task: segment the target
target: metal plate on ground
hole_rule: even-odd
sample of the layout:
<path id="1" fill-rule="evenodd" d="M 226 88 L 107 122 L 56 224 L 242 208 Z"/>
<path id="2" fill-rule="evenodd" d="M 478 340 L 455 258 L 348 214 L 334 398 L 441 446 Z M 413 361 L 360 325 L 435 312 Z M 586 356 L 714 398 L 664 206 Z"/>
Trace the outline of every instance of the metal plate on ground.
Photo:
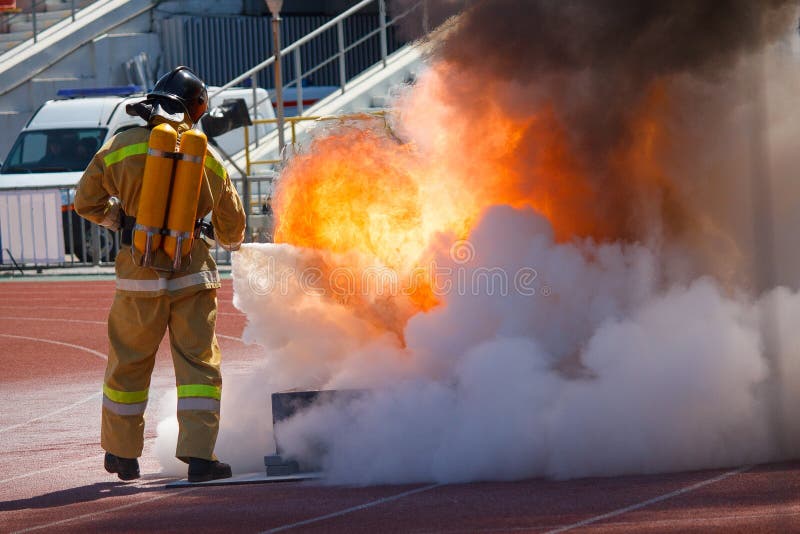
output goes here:
<path id="1" fill-rule="evenodd" d="M 290 482 L 321 479 L 323 475 L 319 472 L 309 473 L 299 473 L 291 475 L 281 476 L 268 476 L 263 472 L 250 473 L 237 475 L 230 478 L 194 483 L 190 483 L 187 479 L 183 479 L 169 483 L 165 487 L 169 489 L 176 488 L 182 488 L 206 486 L 221 486 L 234 485 L 257 484 L 284 482 Z"/>

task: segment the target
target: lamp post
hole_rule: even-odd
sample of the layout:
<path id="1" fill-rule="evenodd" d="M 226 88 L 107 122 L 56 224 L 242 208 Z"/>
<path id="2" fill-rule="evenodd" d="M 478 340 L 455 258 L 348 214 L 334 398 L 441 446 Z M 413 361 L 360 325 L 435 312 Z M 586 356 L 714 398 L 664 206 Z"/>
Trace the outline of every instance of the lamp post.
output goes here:
<path id="1" fill-rule="evenodd" d="M 279 154 L 282 159 L 285 145 L 284 132 L 284 112 L 282 86 L 281 59 L 280 30 L 280 11 L 284 0 L 265 0 L 268 7 L 272 15 L 272 26 L 274 55 L 275 59 L 274 66 L 274 80 L 277 109 L 277 124 L 278 132 Z"/>

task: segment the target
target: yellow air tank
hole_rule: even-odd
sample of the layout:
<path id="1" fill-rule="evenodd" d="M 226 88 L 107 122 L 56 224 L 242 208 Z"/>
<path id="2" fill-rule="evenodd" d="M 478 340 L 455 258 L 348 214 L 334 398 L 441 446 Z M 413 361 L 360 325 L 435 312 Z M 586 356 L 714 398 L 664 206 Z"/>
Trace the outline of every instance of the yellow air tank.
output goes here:
<path id="1" fill-rule="evenodd" d="M 207 147 L 207 139 L 204 133 L 195 130 L 189 130 L 181 136 L 179 152 L 182 154 L 178 160 L 170 196 L 170 203 L 166 226 L 169 232 L 165 237 L 163 244 L 164 249 L 173 261 L 173 269 L 178 270 L 183 256 L 187 255 L 191 249 L 201 185 L 203 176 L 203 168 Z"/>
<path id="2" fill-rule="evenodd" d="M 162 124 L 153 128 L 149 137 L 148 150 L 143 174 L 142 185 L 136 217 L 136 223 L 133 239 L 135 248 L 143 254 L 142 262 L 145 266 L 150 264 L 152 260 L 152 255 L 162 242 L 160 232 L 164 225 L 169 195 L 174 160 L 171 156 L 175 149 L 177 142 L 177 132 L 169 124 Z"/>

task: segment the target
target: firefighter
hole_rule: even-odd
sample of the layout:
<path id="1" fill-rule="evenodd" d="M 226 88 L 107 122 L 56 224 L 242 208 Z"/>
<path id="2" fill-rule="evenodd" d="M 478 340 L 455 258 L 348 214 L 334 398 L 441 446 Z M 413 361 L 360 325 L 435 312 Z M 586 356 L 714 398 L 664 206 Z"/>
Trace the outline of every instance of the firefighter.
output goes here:
<path id="1" fill-rule="evenodd" d="M 177 411 L 179 430 L 176 456 L 188 464 L 188 480 L 195 482 L 231 477 L 231 466 L 218 461 L 214 453 L 219 424 L 221 390 L 220 351 L 215 334 L 217 308 L 216 289 L 221 287 L 219 274 L 205 238 L 192 239 L 190 251 L 176 271 L 172 260 L 163 249 L 154 250 L 148 262 L 143 262 L 141 252 L 132 245 L 138 208 L 152 199 L 140 198 L 151 131 L 158 125 L 168 124 L 181 136 L 195 125 L 207 109 L 208 97 L 204 82 L 187 67 L 178 67 L 158 80 L 153 90 L 141 101 L 127 106 L 127 113 L 142 117 L 147 123 L 147 127 L 136 127 L 117 134 L 98 150 L 80 180 L 75 199 L 75 210 L 81 216 L 113 231 L 120 231 L 121 249 L 116 258 L 116 289 L 108 320 L 110 349 L 103 387 L 101 446 L 106 451 L 104 467 L 124 481 L 140 477 L 138 460 L 143 448 L 144 413 L 157 349 L 168 327 L 178 395 Z M 205 233 L 212 233 L 217 244 L 231 251 L 237 250 L 245 236 L 245 216 L 241 201 L 218 156 L 209 148 L 204 160 L 198 158 L 199 196 L 196 213 L 197 224 L 210 213 L 213 230 L 204 224 Z"/>

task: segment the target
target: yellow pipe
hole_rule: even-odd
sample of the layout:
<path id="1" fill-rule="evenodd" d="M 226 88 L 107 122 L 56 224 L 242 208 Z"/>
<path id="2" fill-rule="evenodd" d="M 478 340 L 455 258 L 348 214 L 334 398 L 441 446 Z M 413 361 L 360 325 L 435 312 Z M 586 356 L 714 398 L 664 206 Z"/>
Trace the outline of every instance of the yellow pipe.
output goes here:
<path id="1" fill-rule="evenodd" d="M 389 129 L 388 123 L 386 118 L 389 114 L 385 111 L 369 111 L 371 112 L 340 115 L 287 117 L 283 120 L 290 123 L 292 139 L 292 146 L 296 145 L 297 141 L 296 124 L 300 122 L 311 121 L 325 121 L 336 120 L 340 121 L 351 120 L 359 120 L 363 119 L 365 115 L 370 115 L 384 118 L 384 128 Z M 277 164 L 282 162 L 282 159 L 264 160 L 250 160 L 250 150 L 249 133 L 248 128 L 244 128 L 245 147 L 246 169 L 247 174 L 250 175 L 253 165 L 258 165 Z M 273 118 L 253 119 L 251 123 L 255 126 L 263 124 L 277 124 L 277 119 Z"/>

